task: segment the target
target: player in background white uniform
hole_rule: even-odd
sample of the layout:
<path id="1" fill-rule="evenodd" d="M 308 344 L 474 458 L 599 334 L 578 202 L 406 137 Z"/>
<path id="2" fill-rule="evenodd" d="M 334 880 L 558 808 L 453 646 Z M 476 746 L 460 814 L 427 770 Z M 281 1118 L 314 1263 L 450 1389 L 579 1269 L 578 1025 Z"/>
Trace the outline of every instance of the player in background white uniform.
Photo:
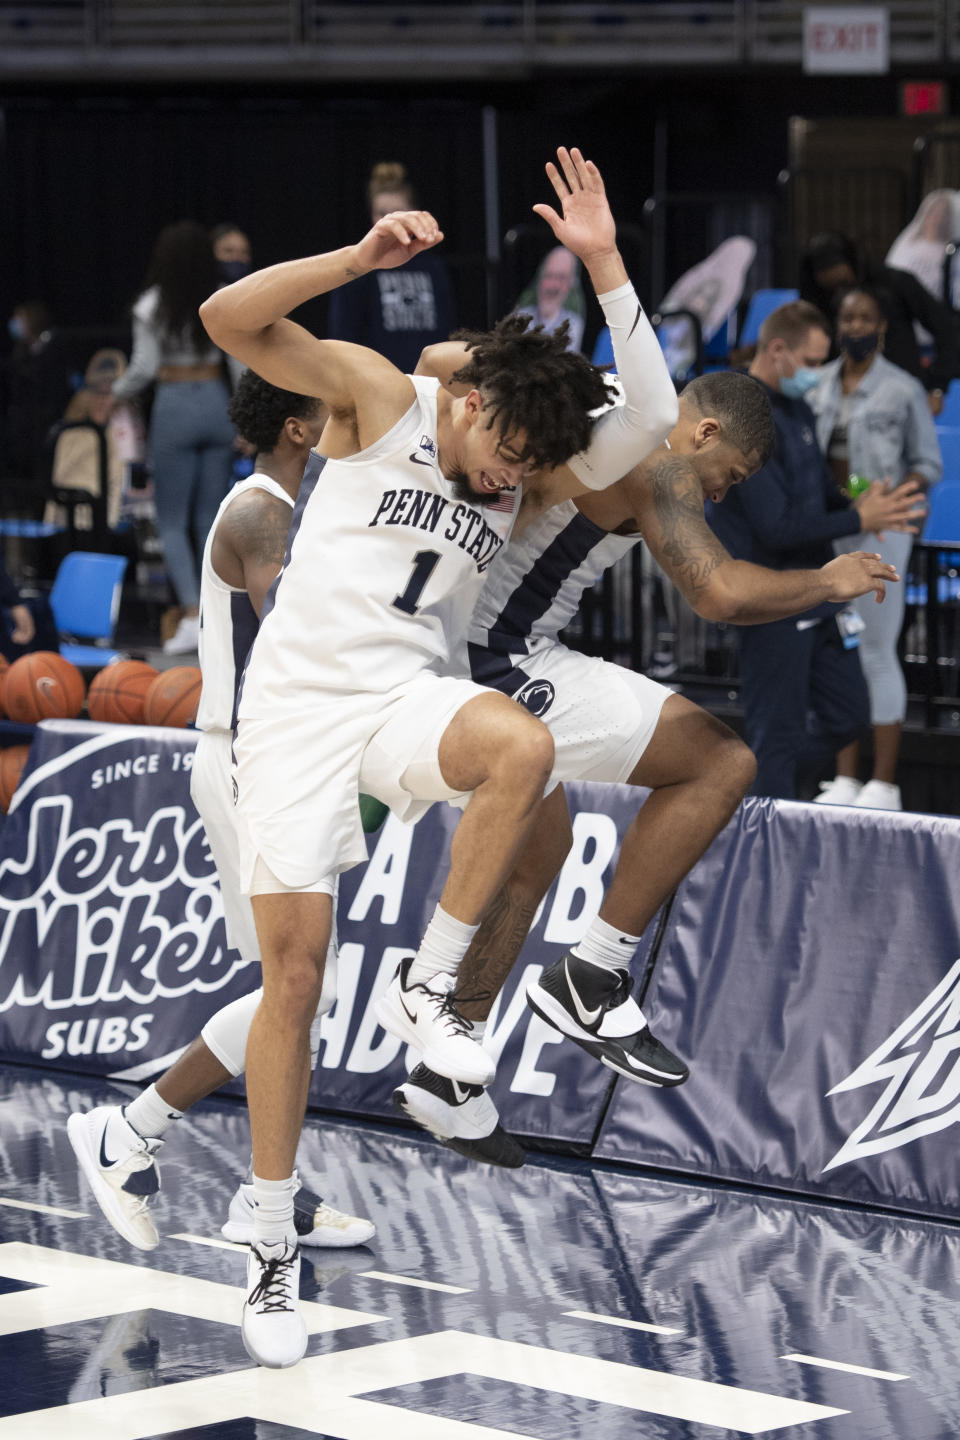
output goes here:
<path id="1" fill-rule="evenodd" d="M 240 892 L 230 757 L 237 687 L 243 662 L 255 636 L 265 593 L 281 568 L 292 510 L 306 462 L 321 463 L 311 452 L 325 424 L 326 410 L 318 399 L 277 390 L 247 370 L 242 376 L 230 408 L 234 424 L 258 451 L 254 474 L 234 486 L 221 505 L 205 544 L 201 570 L 200 658 L 203 682 L 197 725 L 201 732 L 191 773 L 191 789 L 216 864 L 229 942 L 250 963 L 259 963 L 259 949 L 249 898 Z M 106 1218 L 133 1246 L 153 1250 L 159 1239 L 149 1206 L 161 1186 L 156 1156 L 166 1134 L 187 1109 L 244 1070 L 247 1033 L 262 992 L 257 990 L 218 1010 L 174 1064 L 127 1106 L 103 1106 L 68 1119 L 69 1137 Z M 296 1226 L 301 1245 L 338 1247 L 364 1244 L 375 1232 L 370 1221 L 345 1215 L 302 1187 L 296 1194 Z M 232 1242 L 249 1242 L 252 1232 L 251 1186 L 243 1184 L 234 1195 L 223 1233 Z M 335 999 L 335 936 L 311 1037 L 312 1064 L 319 1049 L 319 1022 Z"/>
<path id="2" fill-rule="evenodd" d="M 307 1094 L 309 1026 L 321 985 L 333 874 L 366 856 L 356 808 L 361 788 L 411 819 L 432 800 L 471 795 L 452 843 L 450 868 L 441 899 L 416 957 L 406 962 L 376 1008 L 381 1023 L 404 1039 L 418 1038 L 430 1063 L 453 1078 L 484 1081 L 493 1069 L 450 1000 L 456 971 L 491 896 L 505 879 L 538 805 L 553 762 L 553 742 L 540 722 L 495 692 L 440 674 L 492 559 L 510 532 L 520 483 L 531 468 L 552 471 L 538 482 L 546 503 L 613 482 L 664 436 L 676 418 L 676 400 L 654 337 L 627 280 L 598 171 L 578 153 L 561 150 L 548 172 L 564 211 L 535 207 L 586 267 L 612 327 L 627 404 L 593 422 L 590 415 L 608 398 L 604 376 L 553 337 L 508 318 L 471 351 L 462 398 L 402 375 L 381 357 L 360 347 L 315 339 L 285 317 L 299 305 L 373 268 L 390 268 L 442 239 L 432 216 L 413 211 L 383 218 L 356 247 L 263 270 L 211 296 L 201 310 L 212 340 L 273 383 L 324 397 L 331 413 L 321 447 L 329 459 L 313 490 L 298 500 L 287 562 L 267 604 L 243 682 L 235 753 L 243 882 L 252 897 L 263 963 L 264 993 L 247 1041 L 247 1085 L 254 1149 L 255 1220 L 242 1332 L 249 1354 L 271 1367 L 295 1364 L 306 1348 L 307 1333 L 297 1302 L 298 1271 L 291 1174 Z M 611 435 L 609 469 L 593 454 L 567 467 L 602 428 Z"/>
<path id="3" fill-rule="evenodd" d="M 645 927 L 730 817 L 752 780 L 755 764 L 751 752 L 727 727 L 688 700 L 627 669 L 569 650 L 557 639 L 587 587 L 641 539 L 699 615 L 724 623 L 750 624 L 794 614 L 825 600 L 843 602 L 873 590 L 882 599 L 885 583 L 899 578 L 877 555 L 857 553 L 813 571 L 774 572 L 730 557 L 705 522 L 703 498 L 717 501 L 764 462 L 773 444 L 772 418 L 764 392 L 747 376 L 724 371 L 694 380 L 680 398 L 678 422 L 665 442 L 617 484 L 549 511 L 510 542 L 496 562 L 474 614 L 467 662 L 475 679 L 498 687 L 540 716 L 555 738 L 554 778 L 631 783 L 652 791 L 624 837 L 615 872 L 598 914 L 581 941 L 527 990 L 535 1011 L 618 1074 L 653 1085 L 677 1085 L 687 1077 L 687 1068 L 653 1036 L 631 994 L 629 965 Z M 481 1037 L 493 1002 L 517 956 L 541 900 L 567 855 L 572 833 L 561 788 L 547 797 L 513 873 L 489 909 L 461 969 L 460 992 L 485 998 L 461 1005 Z M 499 1124 L 496 1108 L 482 1086 L 456 1087 L 421 1063 L 396 1093 L 397 1105 L 453 1148 L 474 1158 L 512 1167 L 523 1163 L 523 1151 Z M 449 376 L 458 359 L 437 346 L 423 360 L 436 374 Z"/>

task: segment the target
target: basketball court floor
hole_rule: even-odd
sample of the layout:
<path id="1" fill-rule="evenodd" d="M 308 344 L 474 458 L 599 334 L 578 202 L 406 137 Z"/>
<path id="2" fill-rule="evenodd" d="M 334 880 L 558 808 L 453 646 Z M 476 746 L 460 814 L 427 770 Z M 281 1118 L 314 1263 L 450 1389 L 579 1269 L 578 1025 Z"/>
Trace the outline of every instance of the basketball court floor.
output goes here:
<path id="1" fill-rule="evenodd" d="M 70 1110 L 123 1100 L 132 1092 L 114 1083 L 7 1066 L 0 1076 L 0 1440 L 428 1440 L 580 1440 L 718 1440 L 741 1435 L 775 1435 L 781 1440 L 957 1440 L 960 1422 L 960 1227 L 537 1155 L 519 1172 L 480 1167 L 405 1129 L 309 1115 L 299 1160 L 311 1186 L 340 1208 L 374 1219 L 378 1233 L 368 1248 L 305 1252 L 301 1285 L 311 1338 L 305 1361 L 287 1372 L 257 1369 L 243 1351 L 238 1325 L 245 1255 L 218 1237 L 228 1200 L 247 1167 L 248 1131 L 244 1106 L 230 1100 L 206 1102 L 181 1122 L 161 1154 L 163 1187 L 155 1208 L 162 1244 L 148 1255 L 132 1249 L 106 1224 L 76 1171 L 64 1124 Z"/>

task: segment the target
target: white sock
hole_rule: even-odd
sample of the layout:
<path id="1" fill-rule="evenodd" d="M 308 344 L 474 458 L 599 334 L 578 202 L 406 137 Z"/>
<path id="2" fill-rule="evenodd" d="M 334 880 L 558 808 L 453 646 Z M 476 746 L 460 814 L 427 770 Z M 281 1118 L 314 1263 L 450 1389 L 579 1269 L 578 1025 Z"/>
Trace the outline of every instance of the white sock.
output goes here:
<path id="1" fill-rule="evenodd" d="M 446 913 L 438 904 L 422 940 L 416 956 L 409 970 L 408 983 L 426 983 L 435 975 L 441 972 L 454 975 L 479 926 L 464 924 Z"/>
<path id="2" fill-rule="evenodd" d="M 160 1138 L 178 1120 L 182 1117 L 183 1112 L 176 1109 L 163 1100 L 156 1088 L 156 1084 L 152 1084 L 123 1108 L 124 1118 L 142 1138 Z"/>
<path id="3" fill-rule="evenodd" d="M 585 935 L 573 948 L 571 954 L 609 971 L 628 969 L 641 938 L 616 929 L 597 917 L 592 923 Z"/>
<path id="4" fill-rule="evenodd" d="M 278 1181 L 262 1179 L 254 1173 L 252 1179 L 254 1199 L 253 1242 L 271 1244 L 286 1242 L 294 1245 L 298 1244 L 294 1218 L 294 1196 L 298 1187 L 298 1178 L 295 1173 L 291 1177 Z"/>

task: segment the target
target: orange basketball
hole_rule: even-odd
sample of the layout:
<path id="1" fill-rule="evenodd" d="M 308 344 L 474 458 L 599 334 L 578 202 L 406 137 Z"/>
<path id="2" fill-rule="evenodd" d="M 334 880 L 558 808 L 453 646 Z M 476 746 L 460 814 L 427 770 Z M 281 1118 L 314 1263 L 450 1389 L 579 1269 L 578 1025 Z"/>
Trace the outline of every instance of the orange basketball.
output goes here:
<path id="1" fill-rule="evenodd" d="M 132 660 L 120 660 L 105 667 L 93 677 L 87 693 L 87 711 L 90 718 L 96 722 L 139 724 L 144 723 L 144 705 L 146 693 L 159 673 L 156 668 L 142 661 Z"/>
<path id="2" fill-rule="evenodd" d="M 10 663 L 5 656 L 0 655 L 0 719 L 6 716 L 3 697 L 4 693 L 4 682 L 6 672 L 9 668 Z"/>
<path id="3" fill-rule="evenodd" d="M 57 653 L 40 651 L 26 654 L 15 661 L 4 676 L 3 701 L 9 718 L 20 723 L 32 723 L 51 718 L 73 718 L 79 715 L 84 700 L 85 684 L 80 670 Z"/>
<path id="4" fill-rule="evenodd" d="M 30 748 L 29 744 L 18 744 L 0 749 L 0 809 L 6 813 L 24 767 Z"/>
<path id="5" fill-rule="evenodd" d="M 196 719 L 201 689 L 201 670 L 194 666 L 177 666 L 160 672 L 147 689 L 144 701 L 144 723 L 151 725 L 185 727 Z"/>

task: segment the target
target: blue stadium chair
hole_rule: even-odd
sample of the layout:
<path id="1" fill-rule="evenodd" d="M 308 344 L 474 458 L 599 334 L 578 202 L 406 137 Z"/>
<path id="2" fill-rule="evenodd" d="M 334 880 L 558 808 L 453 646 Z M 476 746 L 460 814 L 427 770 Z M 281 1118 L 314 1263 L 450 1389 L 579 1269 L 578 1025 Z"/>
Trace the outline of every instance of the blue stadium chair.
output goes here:
<path id="1" fill-rule="evenodd" d="M 942 483 L 960 482 L 960 426 L 948 426 L 938 425 L 936 429 L 943 463 L 943 476 Z M 935 490 L 941 487 L 934 487 Z"/>
<path id="2" fill-rule="evenodd" d="M 954 481 L 945 480 L 931 489 L 928 495 L 928 512 L 922 536 L 923 543 L 928 544 L 960 543 L 960 477 Z"/>
<path id="3" fill-rule="evenodd" d="M 61 637 L 61 655 L 80 668 L 100 668 L 124 656 L 112 647 L 119 611 L 123 581 L 128 562 L 126 557 L 93 552 L 75 551 L 65 556 L 58 568 L 49 599 L 57 629 Z"/>
<path id="4" fill-rule="evenodd" d="M 755 291 L 749 302 L 738 342 L 741 347 L 756 343 L 762 322 L 774 310 L 785 304 L 798 299 L 800 294 L 796 289 L 770 288 Z"/>

